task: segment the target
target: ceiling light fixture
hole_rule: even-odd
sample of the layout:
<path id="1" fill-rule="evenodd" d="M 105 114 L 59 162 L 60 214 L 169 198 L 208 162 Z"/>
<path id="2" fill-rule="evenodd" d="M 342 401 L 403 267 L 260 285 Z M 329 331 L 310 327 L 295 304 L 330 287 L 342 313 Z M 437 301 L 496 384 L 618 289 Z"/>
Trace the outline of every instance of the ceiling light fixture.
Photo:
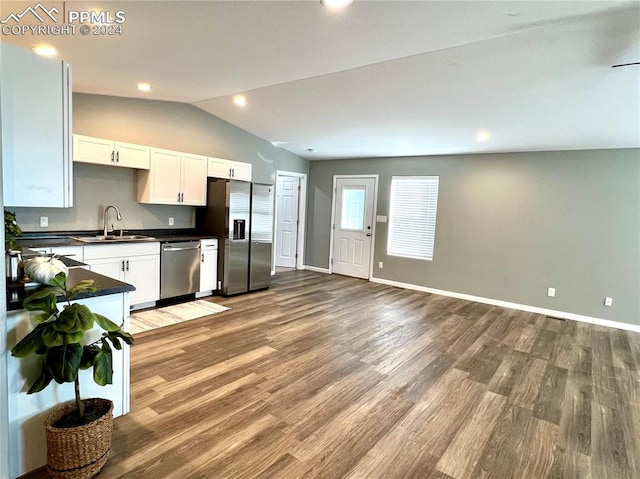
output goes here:
<path id="1" fill-rule="evenodd" d="M 233 96 L 233 102 L 238 106 L 242 107 L 246 106 L 247 100 L 245 96 L 241 94 L 240 94 Z"/>
<path id="2" fill-rule="evenodd" d="M 484 143 L 488 141 L 491 137 L 491 133 L 490 132 L 485 130 L 482 130 L 477 133 L 476 137 L 476 141 L 480 143 Z"/>
<path id="3" fill-rule="evenodd" d="M 139 91 L 143 92 L 147 92 L 151 90 L 151 85 L 148 83 L 138 83 L 137 88 Z"/>
<path id="4" fill-rule="evenodd" d="M 320 0 L 321 5 L 322 5 L 327 8 L 332 9 L 340 9 L 345 7 L 351 4 L 353 0 Z"/>
<path id="5" fill-rule="evenodd" d="M 32 47 L 31 50 L 35 53 L 41 56 L 50 57 L 57 55 L 57 51 L 56 48 L 50 45 L 44 44 L 39 44 Z"/>

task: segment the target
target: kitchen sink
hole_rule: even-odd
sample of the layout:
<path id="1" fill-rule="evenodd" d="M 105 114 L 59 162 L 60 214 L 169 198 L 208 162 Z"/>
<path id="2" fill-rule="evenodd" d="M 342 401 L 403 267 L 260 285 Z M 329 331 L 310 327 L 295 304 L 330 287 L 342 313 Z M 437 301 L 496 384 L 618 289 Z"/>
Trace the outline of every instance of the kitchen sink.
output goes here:
<path id="1" fill-rule="evenodd" d="M 95 236 L 89 236 L 77 237 L 71 236 L 72 239 L 83 242 L 92 243 L 103 243 L 120 242 L 143 241 L 154 241 L 157 239 L 151 236 L 141 235 L 99 235 Z"/>

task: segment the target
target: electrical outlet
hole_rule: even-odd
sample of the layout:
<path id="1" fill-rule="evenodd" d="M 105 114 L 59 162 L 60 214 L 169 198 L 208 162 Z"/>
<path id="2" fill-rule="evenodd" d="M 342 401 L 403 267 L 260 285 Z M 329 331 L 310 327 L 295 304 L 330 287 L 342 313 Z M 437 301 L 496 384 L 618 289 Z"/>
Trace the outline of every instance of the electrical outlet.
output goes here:
<path id="1" fill-rule="evenodd" d="M 168 222 L 169 226 L 173 226 L 174 224 L 174 219 L 173 217 L 169 217 L 169 218 Z"/>
<path id="2" fill-rule="evenodd" d="M 46 216 L 41 216 L 40 219 L 40 227 L 48 227 L 48 217 Z"/>
<path id="3" fill-rule="evenodd" d="M 551 287 L 549 287 L 547 293 L 548 297 L 555 297 L 555 288 Z"/>
<path id="4" fill-rule="evenodd" d="M 605 297 L 604 306 L 609 307 L 611 307 L 613 303 L 613 298 L 611 297 Z"/>
<path id="5" fill-rule="evenodd" d="M 379 269 L 383 269 L 383 262 L 381 261 L 379 261 L 378 266 Z"/>

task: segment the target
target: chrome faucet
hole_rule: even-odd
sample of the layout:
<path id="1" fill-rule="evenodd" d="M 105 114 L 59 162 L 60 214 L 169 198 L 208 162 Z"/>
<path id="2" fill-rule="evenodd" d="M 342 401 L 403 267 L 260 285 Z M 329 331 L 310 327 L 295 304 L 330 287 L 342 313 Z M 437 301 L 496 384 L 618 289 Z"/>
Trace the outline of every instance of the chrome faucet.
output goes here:
<path id="1" fill-rule="evenodd" d="M 103 215 L 103 235 L 107 237 L 109 229 L 108 224 L 108 210 L 112 207 L 115 211 L 117 216 L 117 220 L 120 221 L 123 219 L 117 206 L 113 205 L 108 205 L 108 206 L 104 208 Z M 111 229 L 113 229 L 113 225 L 112 224 Z"/>

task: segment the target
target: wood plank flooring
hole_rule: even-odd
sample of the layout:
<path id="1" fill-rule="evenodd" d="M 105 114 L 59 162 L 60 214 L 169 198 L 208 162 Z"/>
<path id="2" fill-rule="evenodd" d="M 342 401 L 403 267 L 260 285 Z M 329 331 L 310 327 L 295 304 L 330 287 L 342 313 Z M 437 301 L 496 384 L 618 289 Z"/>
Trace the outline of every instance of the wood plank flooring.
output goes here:
<path id="1" fill-rule="evenodd" d="M 250 295 L 211 299 L 232 309 L 214 316 L 140 334 L 132 351 L 132 413 L 115 420 L 113 454 L 99 478 L 280 478 L 407 478 L 593 478 L 640 479 L 640 334 L 611 329 L 386 286 L 350 278 L 303 271 L 278 272 L 271 289 Z"/>

